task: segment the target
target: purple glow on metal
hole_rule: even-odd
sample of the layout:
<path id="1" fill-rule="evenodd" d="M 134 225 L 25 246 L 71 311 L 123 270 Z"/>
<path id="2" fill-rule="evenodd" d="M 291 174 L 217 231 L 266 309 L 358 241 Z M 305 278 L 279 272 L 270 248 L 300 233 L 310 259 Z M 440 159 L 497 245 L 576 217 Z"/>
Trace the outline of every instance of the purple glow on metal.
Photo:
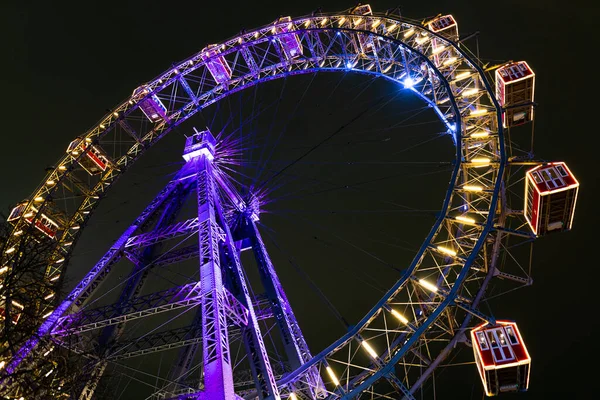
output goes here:
<path id="1" fill-rule="evenodd" d="M 218 56 L 219 52 L 218 48 L 213 45 L 209 46 L 202 50 L 202 58 L 205 62 L 206 67 L 209 71 L 213 77 L 216 82 L 220 84 L 226 82 L 230 79 L 232 75 L 232 71 L 229 65 L 226 60 L 223 56 Z"/>

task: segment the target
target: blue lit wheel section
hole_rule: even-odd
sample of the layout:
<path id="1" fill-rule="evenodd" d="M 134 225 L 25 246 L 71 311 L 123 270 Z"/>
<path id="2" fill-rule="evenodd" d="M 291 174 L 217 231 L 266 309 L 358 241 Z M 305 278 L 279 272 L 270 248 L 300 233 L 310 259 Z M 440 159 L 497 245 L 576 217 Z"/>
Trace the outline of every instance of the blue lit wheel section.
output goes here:
<path id="1" fill-rule="evenodd" d="M 504 113 L 482 68 L 459 47 L 456 25 L 451 16 L 422 25 L 393 15 L 373 14 L 367 6 L 339 13 L 326 13 L 296 18 L 285 18 L 206 48 L 134 90 L 133 94 L 101 119 L 96 126 L 73 140 L 64 155 L 35 191 L 29 201 L 18 204 L 9 219 L 15 227 L 2 255 L 2 265 L 13 266 L 21 250 L 39 241 L 40 234 L 52 240 L 53 246 L 46 254 L 45 282 L 48 288 L 37 307 L 43 319 L 39 332 L 2 364 L 5 375 L 18 370 L 35 352 L 46 352 L 53 341 L 69 347 L 76 316 L 126 248 L 154 239 L 136 231 L 175 190 L 189 190 L 171 182 L 61 304 L 54 297 L 73 247 L 105 193 L 145 151 L 192 116 L 233 94 L 271 80 L 318 72 L 355 72 L 381 78 L 412 92 L 434 110 L 455 144 L 456 151 L 449 185 L 437 218 L 414 258 L 388 286 L 388 290 L 363 318 L 349 326 L 345 334 L 316 355 L 310 353 L 305 343 L 296 342 L 300 354 L 297 369 L 277 377 L 264 362 L 255 364 L 269 372 L 257 392 L 246 392 L 247 398 L 413 398 L 456 346 L 472 342 L 468 330 L 483 323 L 494 325 L 496 321 L 477 310 L 492 277 L 499 274 L 496 268 L 508 211 L 502 197 L 508 163 L 503 130 Z M 185 156 L 195 175 L 211 174 L 215 139 L 202 130 L 187 144 Z M 243 214 L 252 202 L 216 174 L 214 180 L 198 181 L 198 196 L 208 196 L 205 204 L 212 204 L 211 185 L 219 185 L 227 194 L 226 207 Z M 161 293 L 158 307 L 170 307 L 211 293 L 198 294 L 195 287 L 187 287 L 183 300 L 173 292 Z M 226 295 L 213 303 L 224 302 L 241 325 L 259 317 Z M 237 398 L 226 388 L 204 389 L 188 398 Z M 91 398 L 107 363 L 100 361 L 81 398 Z M 523 123 L 533 118 L 533 106 L 525 104 L 511 110 L 510 118 Z M 222 226 L 207 236 L 206 242 L 217 248 L 217 241 L 234 234 Z M 203 231 L 201 218 L 176 227 L 182 232 Z M 20 380 L 3 377 L 3 384 L 16 390 Z M 291 316 L 287 314 L 288 329 L 301 336 Z M 260 236 L 254 236 L 254 247 L 267 253 Z M 260 353 L 260 330 L 253 342 Z M 239 264 L 230 247 L 231 265 Z M 76 177 L 83 169 L 88 177 L 84 181 Z M 191 175 L 184 167 L 180 180 Z M 528 382 L 514 389 L 524 391 Z M 257 216 L 247 214 L 248 222 Z"/>

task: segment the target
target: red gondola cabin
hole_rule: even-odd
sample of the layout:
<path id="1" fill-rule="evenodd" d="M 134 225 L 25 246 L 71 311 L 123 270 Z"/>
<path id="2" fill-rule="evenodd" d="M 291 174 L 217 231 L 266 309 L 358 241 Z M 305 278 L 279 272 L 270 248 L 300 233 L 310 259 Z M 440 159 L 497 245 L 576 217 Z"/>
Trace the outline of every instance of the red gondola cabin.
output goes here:
<path id="1" fill-rule="evenodd" d="M 16 325 L 21 317 L 24 306 L 19 303 L 13 300 L 11 310 L 11 317 L 12 323 Z M 4 326 L 3 322 L 6 318 L 6 311 L 5 299 L 0 300 L 0 332 Z"/>
<path id="2" fill-rule="evenodd" d="M 445 15 L 436 18 L 428 23 L 427 24 L 428 29 L 451 41 L 457 41 L 459 37 L 457 22 L 452 15 Z M 442 51 L 441 47 L 445 47 L 445 44 L 439 39 L 433 36 L 432 41 L 432 50 L 435 54 L 434 59 L 434 63 L 439 67 L 442 61 L 438 53 Z"/>
<path id="3" fill-rule="evenodd" d="M 91 175 L 99 174 L 105 171 L 109 167 L 109 162 L 107 158 L 100 149 L 99 147 L 90 144 L 91 140 L 89 138 L 83 139 L 77 138 L 68 145 L 67 153 L 77 160 L 78 164 Z M 80 157 L 80 153 L 85 153 L 84 156 Z"/>
<path id="4" fill-rule="evenodd" d="M 500 68 L 496 69 L 495 75 L 496 85 L 496 95 L 500 104 L 505 110 L 503 114 L 503 126 L 510 127 L 520 125 L 532 121 L 534 109 L 533 108 L 535 81 L 535 74 L 524 60 L 519 62 L 511 63 Z"/>
<path id="5" fill-rule="evenodd" d="M 564 162 L 554 162 L 540 165 L 526 172 L 525 182 L 525 216 L 534 234 L 540 236 L 552 231 L 563 231 L 571 229 L 574 215 L 579 184 Z"/>
<path id="6" fill-rule="evenodd" d="M 35 217 L 38 213 L 38 209 L 32 205 L 28 211 L 27 210 L 28 201 L 24 201 L 13 208 L 7 220 L 9 222 L 15 221 L 22 217 L 30 224 L 35 219 L 34 226 L 47 237 L 54 239 L 59 229 L 59 225 L 49 217 L 43 213 L 37 218 Z"/>
<path id="7" fill-rule="evenodd" d="M 497 321 L 495 325 L 485 323 L 475 328 L 471 332 L 472 345 L 476 364 L 487 396 L 493 396 L 503 392 L 520 392 L 528 390 L 531 359 L 515 322 Z"/>

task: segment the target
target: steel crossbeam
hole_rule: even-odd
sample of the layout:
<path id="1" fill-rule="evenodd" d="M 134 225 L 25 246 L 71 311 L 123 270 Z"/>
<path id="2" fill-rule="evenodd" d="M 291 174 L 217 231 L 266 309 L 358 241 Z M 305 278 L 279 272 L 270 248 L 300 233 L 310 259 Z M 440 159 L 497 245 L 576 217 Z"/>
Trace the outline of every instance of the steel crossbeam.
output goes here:
<path id="1" fill-rule="evenodd" d="M 107 352 L 107 360 L 112 361 L 116 361 L 154 353 L 167 350 L 179 348 L 195 344 L 201 343 L 203 339 L 201 327 L 195 326 L 189 326 L 187 327 L 179 328 L 153 334 L 147 335 L 117 344 Z M 237 340 L 242 336 L 239 328 L 231 329 L 230 336 L 231 340 Z"/>
<path id="2" fill-rule="evenodd" d="M 162 267 L 173 264 L 188 260 L 193 259 L 198 257 L 199 247 L 196 243 L 193 245 L 188 246 L 178 249 L 172 250 L 162 254 L 154 259 L 149 262 L 155 267 Z"/>
<path id="3" fill-rule="evenodd" d="M 144 317 L 174 310 L 181 308 L 197 306 L 201 301 L 198 282 L 135 298 L 125 304 L 113 304 L 95 309 L 88 310 L 66 316 L 60 319 L 51 335 L 58 337 L 86 332 L 108 326 L 132 321 Z M 248 309 L 244 306 L 230 293 L 225 288 L 225 306 L 228 318 L 237 326 L 246 326 L 248 322 Z M 265 299 L 260 302 L 254 303 L 253 307 L 257 308 L 262 307 L 257 314 L 257 320 L 270 319 L 273 315 L 269 309 L 265 309 Z"/>
<path id="4" fill-rule="evenodd" d="M 126 249 L 145 247 L 156 243 L 186 235 L 189 235 L 197 232 L 199 227 L 198 218 L 193 218 L 191 219 L 174 224 L 154 232 L 147 233 L 134 236 L 128 239 L 125 245 Z"/>
<path id="5" fill-rule="evenodd" d="M 161 313 L 185 307 L 195 306 L 200 303 L 199 283 L 193 283 L 131 299 L 130 301 L 120 304 L 114 304 L 69 315 L 60 319 L 52 334 L 58 336 L 63 336 L 69 334 L 80 333 L 116 324 L 127 322 L 147 316 Z"/>
<path id="6" fill-rule="evenodd" d="M 248 326 L 248 316 L 249 312 L 247 308 L 225 288 L 223 288 L 225 295 L 224 300 L 224 304 L 232 321 L 239 326 Z"/>

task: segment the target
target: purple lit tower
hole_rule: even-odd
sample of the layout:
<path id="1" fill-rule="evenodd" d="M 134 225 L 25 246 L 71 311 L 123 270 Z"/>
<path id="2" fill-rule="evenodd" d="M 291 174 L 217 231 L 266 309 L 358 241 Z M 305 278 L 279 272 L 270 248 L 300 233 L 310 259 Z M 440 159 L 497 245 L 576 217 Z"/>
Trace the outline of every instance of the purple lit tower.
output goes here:
<path id="1" fill-rule="evenodd" d="M 96 344 L 94 349 L 100 360 L 91 370 L 89 380 L 82 385 L 80 399 L 92 399 L 99 382 L 110 362 L 166 349 L 181 348 L 164 386 L 155 394 L 156 398 L 223 400 L 239 399 L 230 348 L 231 337 L 244 343 L 252 384 L 240 390 L 258 399 L 305 398 L 323 398 L 324 386 L 316 367 L 306 368 L 301 378 L 278 387 L 277 381 L 284 373 L 298 369 L 312 357 L 263 242 L 256 224 L 259 219 L 259 204 L 255 197 L 246 203 L 218 166 L 217 140 L 208 129 L 187 137 L 183 157 L 186 162 L 184 166 L 50 316 L 38 331 L 38 337 L 51 339 L 32 338 L 6 367 L 10 371 L 14 371 L 35 347 L 39 351 L 51 346 L 51 342 L 65 342 L 79 335 L 93 335 Z M 137 319 L 188 307 L 197 313 L 190 327 L 144 335 L 144 346 L 133 340 L 124 340 L 125 324 Z M 141 295 L 150 270 L 198 257 L 200 280 L 158 292 Z M 128 260 L 134 264 L 121 289 L 117 303 L 92 309 L 89 302 L 96 289 L 119 260 Z M 273 368 L 258 320 L 274 318 L 286 357 L 277 360 L 277 368 Z M 240 259 L 240 252 L 252 249 L 264 292 L 256 297 L 250 289 Z M 197 217 L 175 223 L 186 200 L 195 189 L 197 196 Z M 164 243 L 183 237 L 192 237 L 197 232 L 198 244 L 164 251 Z M 201 349 L 202 382 L 190 383 L 190 373 L 199 345 Z"/>

